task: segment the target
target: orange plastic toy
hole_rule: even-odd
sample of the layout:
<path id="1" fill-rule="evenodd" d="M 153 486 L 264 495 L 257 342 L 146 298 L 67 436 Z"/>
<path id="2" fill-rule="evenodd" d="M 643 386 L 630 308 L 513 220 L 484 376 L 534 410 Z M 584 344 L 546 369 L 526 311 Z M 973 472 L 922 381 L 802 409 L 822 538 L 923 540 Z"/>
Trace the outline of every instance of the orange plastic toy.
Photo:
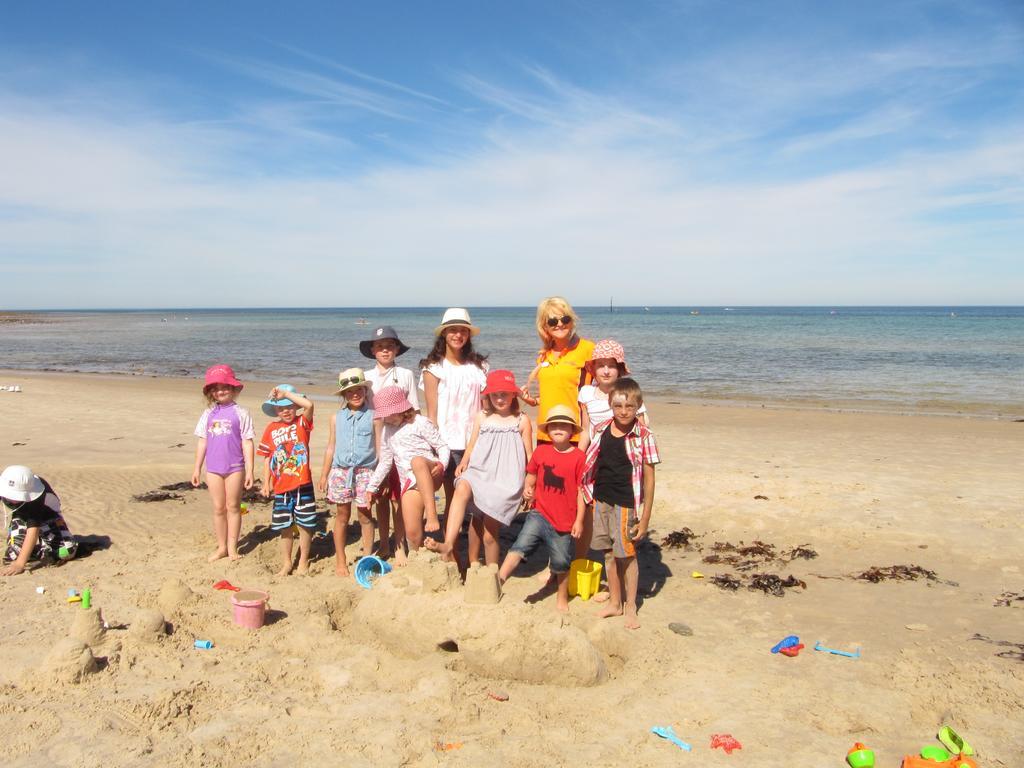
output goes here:
<path id="1" fill-rule="evenodd" d="M 921 757 L 918 755 L 909 755 L 904 757 L 901 768 L 977 768 L 977 764 L 973 759 L 961 754 L 944 761 L 939 762 Z"/>

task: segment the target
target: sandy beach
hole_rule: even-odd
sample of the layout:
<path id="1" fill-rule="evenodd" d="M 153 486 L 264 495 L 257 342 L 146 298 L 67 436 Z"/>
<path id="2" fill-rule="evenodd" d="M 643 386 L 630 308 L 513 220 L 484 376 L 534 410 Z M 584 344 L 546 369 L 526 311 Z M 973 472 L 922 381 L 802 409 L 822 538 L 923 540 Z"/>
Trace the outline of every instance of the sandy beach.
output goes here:
<path id="1" fill-rule="evenodd" d="M 354 766 L 672 764 L 777 767 L 841 765 L 854 741 L 874 748 L 879 766 L 897 766 L 949 723 L 975 747 L 979 766 L 1024 766 L 1024 573 L 1022 569 L 1024 424 L 1008 420 L 648 402 L 661 454 L 650 542 L 641 551 L 641 629 L 628 633 L 620 618 L 597 620 L 595 603 L 572 599 L 568 618 L 555 614 L 553 594 L 525 602 L 538 588 L 539 557 L 524 564 L 495 606 L 466 605 L 462 587 L 434 556 L 418 557 L 368 590 L 335 575 L 329 540 L 315 543 L 311 576 L 277 577 L 278 543 L 269 530 L 269 504 L 255 504 L 243 521 L 242 561 L 207 563 L 214 542 L 206 491 L 184 490 L 168 501 L 141 503 L 131 497 L 189 479 L 202 397 L 196 380 L 0 371 L 0 380 L 21 385 L 21 393 L 0 392 L 1 464 L 27 464 L 55 486 L 72 532 L 110 545 L 65 565 L 0 579 L 4 660 L 0 667 L 0 706 L 7 732 L 6 765 L 277 766 L 303 761 Z M 228 594 L 211 588 L 219 580 L 270 592 L 270 624 L 256 632 L 232 625 Z M 935 576 L 873 583 L 855 575 L 896 565 L 924 568 Z M 755 573 L 796 577 L 781 597 L 746 588 Z M 251 410 L 259 430 L 267 421 L 258 409 L 271 383 L 248 382 L 239 402 Z M 331 403 L 318 400 L 314 467 L 323 455 Z M 794 658 L 769 653 L 773 644 L 793 633 L 807 646 Z M 651 733 L 651 726 L 669 726 L 694 748 L 689 755 Z M 743 745 L 730 755 L 710 747 L 711 735 L 728 733 Z M 71 589 L 92 589 L 93 611 L 65 601 Z M 695 534 L 688 547 L 660 545 L 666 536 L 685 527 Z M 861 652 L 856 659 L 814 651 L 817 644 Z M 722 589 L 711 580 L 728 573 L 742 582 L 737 590 Z M 308 393 L 327 397 L 331 385 L 294 382 Z M 354 562 L 359 546 L 353 524 L 347 553 Z M 705 557 L 756 561 L 746 569 Z M 757 541 L 765 554 L 730 552 Z M 811 560 L 793 555 L 797 546 L 817 553 Z M 192 647 L 199 638 L 215 642 L 209 651 Z M 676 634 L 672 622 L 687 624 L 693 634 Z M 171 632 L 153 623 L 158 610 Z"/>

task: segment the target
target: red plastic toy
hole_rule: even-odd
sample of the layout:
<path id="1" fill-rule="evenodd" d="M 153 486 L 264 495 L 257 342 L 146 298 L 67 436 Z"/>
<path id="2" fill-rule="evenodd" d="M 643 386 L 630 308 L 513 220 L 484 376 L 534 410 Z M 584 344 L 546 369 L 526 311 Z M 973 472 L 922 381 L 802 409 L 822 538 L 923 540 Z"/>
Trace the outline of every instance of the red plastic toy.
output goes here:
<path id="1" fill-rule="evenodd" d="M 221 580 L 213 585 L 213 588 L 217 590 L 226 590 L 238 592 L 242 589 L 233 585 L 226 580 Z"/>
<path id="2" fill-rule="evenodd" d="M 780 648 L 780 653 L 789 657 L 795 657 L 800 653 L 798 652 L 806 646 L 802 643 L 792 646 Z"/>
<path id="3" fill-rule="evenodd" d="M 712 734 L 710 746 L 713 749 L 719 747 L 723 748 L 726 754 L 731 754 L 733 750 L 742 748 L 741 744 L 729 734 Z"/>

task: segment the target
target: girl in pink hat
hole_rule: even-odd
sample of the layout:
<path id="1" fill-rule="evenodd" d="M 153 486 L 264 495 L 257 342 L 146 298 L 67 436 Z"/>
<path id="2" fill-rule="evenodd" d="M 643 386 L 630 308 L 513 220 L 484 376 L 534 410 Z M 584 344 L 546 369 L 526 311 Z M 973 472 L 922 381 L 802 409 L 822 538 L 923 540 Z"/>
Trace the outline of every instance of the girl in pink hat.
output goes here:
<path id="1" fill-rule="evenodd" d="M 620 377 L 629 375 L 630 371 L 626 363 L 623 346 L 613 339 L 603 339 L 594 346 L 591 358 L 586 364 L 586 369 L 593 378 L 595 383 L 582 386 L 579 391 L 578 399 L 580 406 L 582 429 L 579 446 L 585 452 L 598 426 L 612 418 L 612 410 L 609 404 L 608 396 L 614 384 Z M 636 416 L 644 426 L 648 426 L 647 408 L 641 404 Z"/>
<path id="2" fill-rule="evenodd" d="M 477 562 L 482 543 L 487 564 L 499 564 L 500 552 L 498 536 L 502 525 L 510 524 L 520 505 L 523 493 L 526 465 L 532 452 L 533 438 L 531 421 L 520 412 L 518 397 L 519 391 L 511 370 L 495 370 L 488 374 L 484 391 L 485 407 L 475 418 L 466 452 L 455 470 L 456 479 L 453 497 L 447 515 L 445 541 L 439 544 L 430 538 L 424 544 L 429 548 L 455 560 L 454 548 L 468 506 L 472 512 L 468 549 L 469 563 Z"/>
<path id="3" fill-rule="evenodd" d="M 386 386 L 373 396 L 374 417 L 383 421 L 380 452 L 377 465 L 366 487 L 368 507 L 374 502 L 393 465 L 397 470 L 400 483 L 401 505 L 406 540 L 410 549 L 419 549 L 422 544 L 424 531 L 424 512 L 427 518 L 426 531 L 437 531 L 440 527 L 434 500 L 434 492 L 439 483 L 450 456 L 449 448 L 434 424 L 416 412 L 401 386 Z"/>
<path id="4" fill-rule="evenodd" d="M 201 415 L 194 434 L 199 438 L 191 481 L 194 488 L 199 486 L 204 462 L 206 466 L 206 480 L 212 501 L 217 548 L 209 558 L 210 562 L 226 557 L 236 561 L 239 557 L 237 547 L 241 525 L 241 512 L 240 507 L 242 490 L 253 487 L 254 445 L 254 429 L 250 413 L 235 402 L 243 387 L 230 366 L 218 363 L 207 370 L 203 390 L 208 406 Z"/>

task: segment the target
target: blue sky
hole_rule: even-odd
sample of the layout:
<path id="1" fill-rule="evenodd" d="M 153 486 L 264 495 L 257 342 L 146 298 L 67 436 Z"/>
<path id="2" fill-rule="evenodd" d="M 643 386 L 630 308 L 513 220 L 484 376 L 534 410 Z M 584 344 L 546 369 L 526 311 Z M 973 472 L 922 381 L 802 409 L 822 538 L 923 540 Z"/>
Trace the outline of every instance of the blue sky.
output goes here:
<path id="1" fill-rule="evenodd" d="M 8 289 L 0 309 L 217 306 L 523 305 L 557 292 L 580 304 L 724 304 L 1024 304 L 1024 7 L 1018 2 L 478 2 L 6 3 L 0 11 L 0 260 Z"/>

